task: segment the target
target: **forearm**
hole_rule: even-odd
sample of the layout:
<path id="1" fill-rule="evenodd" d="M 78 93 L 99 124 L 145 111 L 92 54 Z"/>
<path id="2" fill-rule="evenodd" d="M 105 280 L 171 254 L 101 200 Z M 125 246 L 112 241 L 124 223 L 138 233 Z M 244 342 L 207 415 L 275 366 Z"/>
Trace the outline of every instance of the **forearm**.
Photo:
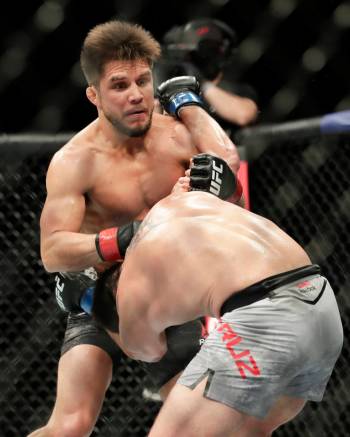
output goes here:
<path id="1" fill-rule="evenodd" d="M 42 242 L 41 253 L 42 261 L 45 268 L 48 272 L 64 271 L 69 272 L 80 271 L 102 262 L 97 252 L 95 243 L 96 235 L 94 234 L 86 234 L 62 231 L 57 231 L 47 238 L 44 244 Z"/>
<path id="2" fill-rule="evenodd" d="M 203 102 L 199 95 L 200 91 L 199 84 L 195 77 L 189 76 L 183 76 L 170 79 L 159 86 L 157 92 L 160 101 L 167 112 L 171 115 L 181 120 L 189 133 L 193 144 L 200 153 L 208 153 L 219 157 L 225 160 L 230 167 L 232 171 L 236 174 L 239 168 L 239 157 L 238 152 L 235 146 L 220 126 L 203 108 Z"/>
<path id="3" fill-rule="evenodd" d="M 113 332 L 107 329 L 107 332 L 112 339 L 125 354 L 130 357 L 130 358 L 135 359 L 133 355 L 124 345 L 121 340 L 119 332 Z"/>
<path id="4" fill-rule="evenodd" d="M 208 81 L 208 85 L 203 87 L 205 100 L 212 106 L 217 114 L 224 119 L 232 123 L 234 123 L 240 126 L 244 126 L 255 121 L 258 113 L 258 109 L 256 103 L 252 100 L 248 98 L 229 93 Z"/>
<path id="5" fill-rule="evenodd" d="M 125 225 L 109 228 L 102 230 L 97 234 L 86 234 L 64 231 L 59 231 L 53 232 L 46 237 L 43 231 L 41 241 L 41 255 L 44 266 L 48 272 L 64 271 L 68 272 L 73 271 L 80 271 L 88 267 L 95 266 L 103 261 L 112 262 L 123 260 L 127 249 L 133 237 L 137 231 L 141 221 L 136 220 Z"/>
<path id="6" fill-rule="evenodd" d="M 182 107 L 179 115 L 182 123 L 184 124 L 190 133 L 194 144 L 200 153 L 207 153 L 219 156 L 226 161 L 232 171 L 236 174 L 239 168 L 240 161 L 237 149 L 221 127 L 205 110 L 198 106 L 190 106 Z"/>
<path id="7" fill-rule="evenodd" d="M 139 329 L 123 329 L 122 323 L 120 325 L 120 336 L 122 348 L 132 359 L 148 362 L 157 362 L 163 357 L 167 350 L 167 345 L 165 331 L 159 334 L 151 331 L 147 328 Z"/>

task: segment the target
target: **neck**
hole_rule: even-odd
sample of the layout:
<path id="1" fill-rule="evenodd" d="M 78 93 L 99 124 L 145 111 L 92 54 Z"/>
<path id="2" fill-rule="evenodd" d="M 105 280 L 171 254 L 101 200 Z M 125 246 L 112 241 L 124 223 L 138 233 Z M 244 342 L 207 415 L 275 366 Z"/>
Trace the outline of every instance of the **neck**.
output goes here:
<path id="1" fill-rule="evenodd" d="M 136 153 L 144 148 L 145 140 L 145 135 L 138 137 L 131 137 L 117 130 L 108 120 L 99 117 L 98 122 L 98 127 L 99 133 L 106 143 L 113 148 L 116 149 L 118 148 L 126 150 L 130 154 Z"/>

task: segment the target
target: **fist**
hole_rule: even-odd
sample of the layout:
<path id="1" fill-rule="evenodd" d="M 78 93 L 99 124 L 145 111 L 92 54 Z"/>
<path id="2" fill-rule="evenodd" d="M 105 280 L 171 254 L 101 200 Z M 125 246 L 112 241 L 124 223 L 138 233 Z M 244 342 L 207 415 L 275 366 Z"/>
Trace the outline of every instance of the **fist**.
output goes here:
<path id="1" fill-rule="evenodd" d="M 190 191 L 190 169 L 186 170 L 185 176 L 180 177 L 177 182 L 174 186 L 172 190 L 172 193 L 177 193 L 186 192 Z"/>
<path id="2" fill-rule="evenodd" d="M 223 200 L 229 200 L 236 202 L 242 195 L 242 188 L 238 180 L 226 162 L 226 161 L 216 156 L 204 153 L 195 155 L 192 159 L 192 164 L 190 172 L 190 184 L 191 190 L 203 191 L 211 193 Z"/>
<path id="3" fill-rule="evenodd" d="M 179 76 L 168 80 L 159 85 L 157 89 L 157 96 L 164 109 L 171 115 L 179 118 L 179 112 L 184 106 L 195 105 L 202 107 L 205 107 L 200 96 L 200 84 L 194 76 Z"/>

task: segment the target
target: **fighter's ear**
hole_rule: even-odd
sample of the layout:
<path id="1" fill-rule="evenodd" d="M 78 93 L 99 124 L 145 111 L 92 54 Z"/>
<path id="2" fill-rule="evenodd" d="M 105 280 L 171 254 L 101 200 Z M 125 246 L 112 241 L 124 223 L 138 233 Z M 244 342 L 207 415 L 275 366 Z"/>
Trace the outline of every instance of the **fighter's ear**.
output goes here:
<path id="1" fill-rule="evenodd" d="M 96 106 L 98 106 L 98 94 L 96 89 L 94 85 L 91 85 L 86 88 L 86 95 L 90 102 Z"/>

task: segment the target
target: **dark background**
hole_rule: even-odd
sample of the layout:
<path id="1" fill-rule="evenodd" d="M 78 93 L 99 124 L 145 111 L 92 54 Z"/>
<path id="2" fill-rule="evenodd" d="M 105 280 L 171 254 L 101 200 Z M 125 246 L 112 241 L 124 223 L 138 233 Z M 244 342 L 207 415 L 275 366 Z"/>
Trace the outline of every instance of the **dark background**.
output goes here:
<path id="1" fill-rule="evenodd" d="M 195 18 L 204 17 L 218 18 L 233 27 L 237 31 L 239 42 L 235 62 L 228 74 L 239 80 L 251 84 L 256 91 L 261 112 L 258 122 L 278 122 L 316 116 L 335 111 L 348 109 L 350 105 L 349 82 L 350 73 L 349 52 L 350 24 L 350 2 L 338 0 L 205 0 L 182 0 L 162 2 L 147 0 L 105 0 L 93 1 L 71 0 L 8 2 L 2 5 L 0 20 L 0 100 L 1 104 L 0 131 L 8 133 L 31 132 L 73 132 L 82 128 L 96 116 L 95 108 L 86 100 L 84 83 L 78 62 L 81 45 L 89 29 L 95 25 L 112 18 L 126 19 L 141 24 L 160 40 L 169 28 Z"/>

